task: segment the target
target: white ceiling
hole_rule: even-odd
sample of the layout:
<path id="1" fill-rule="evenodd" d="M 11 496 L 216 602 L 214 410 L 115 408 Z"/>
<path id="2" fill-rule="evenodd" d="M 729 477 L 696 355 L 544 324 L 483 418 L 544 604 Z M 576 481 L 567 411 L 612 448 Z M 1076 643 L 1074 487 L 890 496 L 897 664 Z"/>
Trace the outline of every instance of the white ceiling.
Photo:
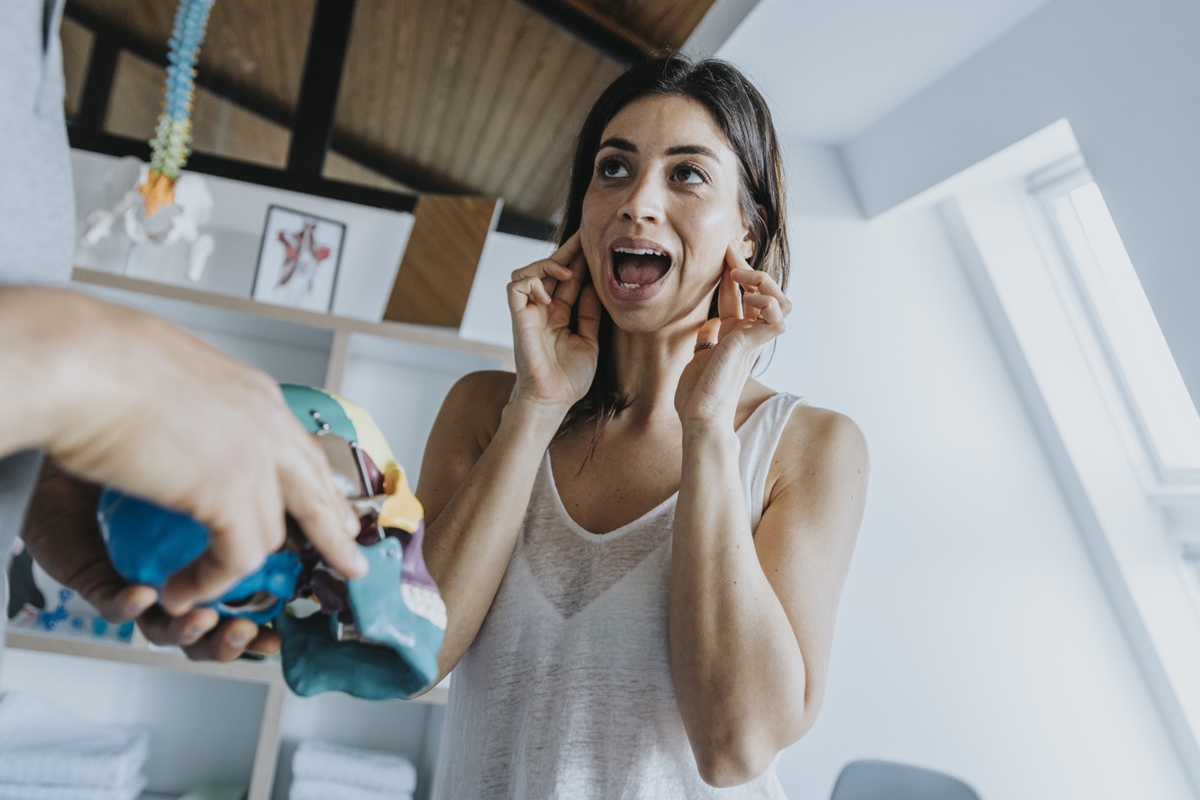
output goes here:
<path id="1" fill-rule="evenodd" d="M 761 0 L 717 53 L 740 66 L 754 79 L 771 104 L 781 134 L 816 142 L 840 143 L 854 136 L 949 72 L 1050 0 Z"/>

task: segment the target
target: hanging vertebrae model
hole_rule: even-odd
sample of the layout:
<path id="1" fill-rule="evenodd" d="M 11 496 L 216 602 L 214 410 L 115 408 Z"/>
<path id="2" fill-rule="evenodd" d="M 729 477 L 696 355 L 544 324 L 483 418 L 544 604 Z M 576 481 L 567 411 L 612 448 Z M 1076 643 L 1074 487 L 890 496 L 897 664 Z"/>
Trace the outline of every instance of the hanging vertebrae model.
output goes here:
<path id="1" fill-rule="evenodd" d="M 148 179 L 138 188 L 144 199 L 147 215 L 152 215 L 160 208 L 174 202 L 174 186 L 191 152 L 192 130 L 191 114 L 194 98 L 196 67 L 199 49 L 203 40 L 210 11 L 214 0 L 179 0 L 171 39 L 163 108 L 159 116 L 154 137 L 150 142 L 152 153 Z"/>

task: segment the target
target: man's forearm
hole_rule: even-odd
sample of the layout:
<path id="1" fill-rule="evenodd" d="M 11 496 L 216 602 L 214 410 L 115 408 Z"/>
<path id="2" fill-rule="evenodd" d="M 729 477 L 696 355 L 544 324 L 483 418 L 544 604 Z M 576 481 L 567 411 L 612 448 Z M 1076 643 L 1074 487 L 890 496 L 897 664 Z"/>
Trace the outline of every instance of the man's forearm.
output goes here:
<path id="1" fill-rule="evenodd" d="M 76 324 L 82 298 L 64 290 L 20 287 L 0 288 L 0 457 L 23 449 L 46 447 L 50 442 L 64 391 L 85 392 L 87 386 L 80 385 L 67 390 L 65 357 L 70 346 L 71 330 Z"/>

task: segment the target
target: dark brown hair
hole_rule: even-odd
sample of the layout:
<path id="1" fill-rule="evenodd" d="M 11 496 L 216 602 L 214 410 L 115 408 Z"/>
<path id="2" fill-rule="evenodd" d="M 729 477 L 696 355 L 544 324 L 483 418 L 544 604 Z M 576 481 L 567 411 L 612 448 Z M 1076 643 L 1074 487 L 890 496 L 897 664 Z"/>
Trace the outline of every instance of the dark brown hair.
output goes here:
<path id="1" fill-rule="evenodd" d="M 742 181 L 739 197 L 742 212 L 750 227 L 755 249 L 749 266 L 766 272 L 786 289 L 790 257 L 787 238 L 784 177 L 779 147 L 768 105 L 754 86 L 732 64 L 714 59 L 694 61 L 677 54 L 652 57 L 630 68 L 606 88 L 587 115 L 577 141 L 565 213 L 558 237 L 560 245 L 580 228 L 584 198 L 595 171 L 594 162 L 605 127 L 621 110 L 634 101 L 649 95 L 675 95 L 694 99 L 706 107 L 739 161 Z M 633 401 L 621 393 L 611 346 L 613 323 L 607 311 L 602 309 L 599 360 L 590 390 L 570 409 L 560 430 L 560 434 L 582 423 L 595 422 L 597 440 L 606 423 Z M 715 296 L 710 316 L 715 314 Z"/>

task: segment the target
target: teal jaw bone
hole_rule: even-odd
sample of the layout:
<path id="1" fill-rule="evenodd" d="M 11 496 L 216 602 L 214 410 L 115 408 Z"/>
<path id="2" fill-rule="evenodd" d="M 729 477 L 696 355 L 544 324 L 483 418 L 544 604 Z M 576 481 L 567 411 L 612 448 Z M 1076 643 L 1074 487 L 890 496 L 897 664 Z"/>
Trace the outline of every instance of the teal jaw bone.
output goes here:
<path id="1" fill-rule="evenodd" d="M 281 635 L 283 673 L 288 684 L 297 695 L 310 696 L 326 691 L 341 691 L 363 699 L 377 700 L 407 697 L 430 687 L 439 676 L 436 658 L 444 635 L 443 631 L 408 608 L 399 592 L 403 551 L 400 541 L 393 536 L 387 536 L 372 546 L 359 546 L 371 566 L 364 577 L 347 581 L 350 604 L 361 636 L 377 644 L 335 640 L 330 631 L 331 619 L 323 614 L 315 614 L 304 619 L 293 617 L 285 611 L 276 618 L 275 625 Z"/>

